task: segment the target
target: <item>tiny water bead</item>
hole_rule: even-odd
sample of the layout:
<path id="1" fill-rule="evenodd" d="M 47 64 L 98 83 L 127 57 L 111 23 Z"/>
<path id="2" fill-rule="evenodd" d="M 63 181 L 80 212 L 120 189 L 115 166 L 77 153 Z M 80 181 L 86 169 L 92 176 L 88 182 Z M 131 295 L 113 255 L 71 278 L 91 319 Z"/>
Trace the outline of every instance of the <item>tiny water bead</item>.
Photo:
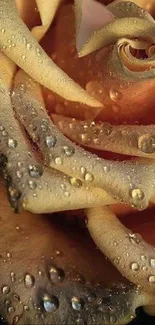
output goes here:
<path id="1" fill-rule="evenodd" d="M 52 135 L 50 135 L 46 137 L 45 141 L 48 148 L 53 148 L 56 144 L 57 141 L 56 136 Z"/>
<path id="2" fill-rule="evenodd" d="M 49 273 L 50 279 L 53 284 L 57 284 L 58 283 L 63 282 L 64 278 L 65 278 L 65 274 L 63 270 L 59 268 L 57 268 L 53 266 L 51 266 L 50 270 L 49 268 Z"/>
<path id="3" fill-rule="evenodd" d="M 71 300 L 72 307 L 74 310 L 79 311 L 83 309 L 84 305 L 84 300 L 81 298 L 74 296 Z"/>
<path id="4" fill-rule="evenodd" d="M 143 134 L 145 135 L 141 135 L 138 140 L 138 147 L 142 152 L 150 154 L 155 152 L 155 135 L 147 134 Z"/>
<path id="5" fill-rule="evenodd" d="M 66 155 L 67 156 L 72 156 L 75 152 L 75 151 L 74 147 L 64 146 L 63 148 L 64 152 Z"/>
<path id="6" fill-rule="evenodd" d="M 139 188 L 134 188 L 136 189 L 132 189 L 130 192 L 131 197 L 133 201 L 133 204 L 137 205 L 139 202 L 140 201 L 142 201 L 143 200 L 145 196 L 143 191 Z"/>
<path id="7" fill-rule="evenodd" d="M 34 286 L 35 280 L 34 276 L 30 275 L 32 274 L 27 273 L 26 275 L 25 273 L 24 279 L 24 283 L 26 288 L 32 288 Z"/>
<path id="8" fill-rule="evenodd" d="M 152 268 L 155 268 L 155 258 L 151 258 L 153 259 L 150 259 L 150 264 Z"/>
<path id="9" fill-rule="evenodd" d="M 90 182 L 92 182 L 94 178 L 93 174 L 89 172 L 87 172 L 84 177 L 85 181 Z"/>
<path id="10" fill-rule="evenodd" d="M 153 275 L 149 276 L 149 280 L 148 278 L 150 284 L 155 284 L 155 275 Z"/>
<path id="11" fill-rule="evenodd" d="M 82 185 L 82 181 L 74 177 L 72 177 L 71 179 L 70 177 L 70 182 L 72 186 L 77 187 L 83 186 Z"/>
<path id="12" fill-rule="evenodd" d="M 121 100 L 122 96 L 122 94 L 119 90 L 112 88 L 111 88 L 109 92 L 109 97 L 110 95 L 111 100 L 116 101 Z"/>
<path id="13" fill-rule="evenodd" d="M 137 262 L 135 262 L 131 263 L 131 266 L 130 266 L 133 271 L 138 271 L 139 270 L 139 266 Z"/>
<path id="14" fill-rule="evenodd" d="M 1 290 L 4 295 L 9 293 L 10 291 L 10 287 L 6 285 L 4 285 L 1 289 Z"/>
<path id="15" fill-rule="evenodd" d="M 57 297 L 53 295 L 51 296 L 47 295 L 49 294 L 44 294 L 43 297 L 42 301 L 43 303 L 44 310 L 49 313 L 52 313 L 56 312 L 59 307 L 59 301 Z"/>
<path id="16" fill-rule="evenodd" d="M 39 165 L 29 165 L 28 169 L 29 171 L 29 175 L 34 178 L 38 178 L 42 176 L 43 174 L 43 167 Z"/>
<path id="17" fill-rule="evenodd" d="M 16 148 L 18 143 L 17 142 L 17 141 L 11 138 L 9 138 L 8 141 L 8 146 L 11 150 L 12 149 Z"/>

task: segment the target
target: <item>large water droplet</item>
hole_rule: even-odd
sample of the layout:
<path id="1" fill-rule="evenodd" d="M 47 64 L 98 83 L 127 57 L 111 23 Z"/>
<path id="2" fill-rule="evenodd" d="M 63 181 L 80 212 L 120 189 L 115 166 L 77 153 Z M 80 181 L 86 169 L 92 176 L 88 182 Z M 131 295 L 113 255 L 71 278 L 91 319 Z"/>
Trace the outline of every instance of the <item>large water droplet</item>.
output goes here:
<path id="1" fill-rule="evenodd" d="M 50 296 L 46 294 L 43 297 L 43 305 L 46 312 L 51 313 L 55 312 L 57 310 L 59 306 L 59 302 L 56 296 Z"/>
<path id="2" fill-rule="evenodd" d="M 36 178 L 41 177 L 43 173 L 43 169 L 42 166 L 38 165 L 29 165 L 29 173 L 31 177 Z"/>
<path id="3" fill-rule="evenodd" d="M 155 284 L 155 276 L 154 275 L 150 275 L 152 276 L 149 276 L 149 281 L 151 284 Z"/>
<path id="4" fill-rule="evenodd" d="M 53 284 L 56 284 L 63 281 L 65 276 L 65 274 L 63 270 L 59 268 L 53 267 L 51 267 L 49 271 L 50 279 Z"/>
<path id="5" fill-rule="evenodd" d="M 50 135 L 46 137 L 45 141 L 48 148 L 53 148 L 56 144 L 57 140 L 55 136 L 54 135 Z"/>
<path id="6" fill-rule="evenodd" d="M 18 144 L 16 140 L 9 138 L 8 141 L 8 147 L 13 149 L 17 147 L 17 143 Z"/>
<path id="7" fill-rule="evenodd" d="M 155 268 L 155 258 L 153 258 L 150 260 L 150 264 L 152 268 Z"/>
<path id="8" fill-rule="evenodd" d="M 1 289 L 2 293 L 4 294 L 8 294 L 10 291 L 10 287 L 6 285 L 4 285 Z"/>
<path id="9" fill-rule="evenodd" d="M 141 135 L 138 139 L 138 147 L 142 152 L 147 153 L 151 153 L 155 152 L 155 135 L 147 134 L 143 134 L 145 135 Z"/>
<path id="10" fill-rule="evenodd" d="M 132 264 L 131 262 L 131 269 L 134 271 L 138 271 L 139 270 L 139 266 L 137 262 L 133 262 Z"/>
<path id="11" fill-rule="evenodd" d="M 74 296 L 71 300 L 72 308 L 77 311 L 78 311 L 82 310 L 84 306 L 84 302 L 83 299 L 79 298 Z"/>
<path id="12" fill-rule="evenodd" d="M 35 280 L 35 279 L 31 274 L 27 273 L 24 278 L 24 283 L 26 288 L 32 288 L 34 286 Z"/>
<path id="13" fill-rule="evenodd" d="M 89 182 L 93 181 L 94 177 L 92 173 L 88 172 L 89 173 L 86 173 L 84 178 L 85 180 L 85 181 Z"/>
<path id="14" fill-rule="evenodd" d="M 116 101 L 120 100 L 122 97 L 122 93 L 120 91 L 113 88 L 111 88 L 109 92 L 109 97 L 110 95 L 111 100 Z"/>

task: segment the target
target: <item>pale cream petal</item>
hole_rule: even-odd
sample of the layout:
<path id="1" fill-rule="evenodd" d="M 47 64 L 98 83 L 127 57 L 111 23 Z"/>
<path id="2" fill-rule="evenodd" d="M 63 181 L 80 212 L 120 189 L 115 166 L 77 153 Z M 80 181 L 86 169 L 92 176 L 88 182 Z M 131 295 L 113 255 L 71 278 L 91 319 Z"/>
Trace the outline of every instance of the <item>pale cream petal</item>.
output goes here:
<path id="1" fill-rule="evenodd" d="M 89 96 L 87 92 L 77 84 L 70 78 L 58 67 L 53 62 L 39 45 L 28 29 L 24 24 L 19 17 L 13 0 L 7 0 L 9 1 L 2 0 L 0 3 L 0 10 L 5 14 L 1 15 L 0 22 L 1 27 L 0 31 L 1 35 L 1 39 L 0 44 L 3 51 L 12 60 L 38 82 L 60 95 L 62 97 L 72 101 L 82 102 L 88 105 L 96 107 L 102 105 L 97 101 Z"/>
<path id="2" fill-rule="evenodd" d="M 119 125 L 114 125 L 104 122 L 101 123 L 82 121 L 58 115 L 52 114 L 52 118 L 55 124 L 61 132 L 71 140 L 82 146 L 99 150 L 114 152 L 127 155 L 151 158 L 155 158 L 155 126 L 153 125 L 145 126 Z"/>
<path id="3" fill-rule="evenodd" d="M 92 237 L 96 244 L 101 250 L 110 260 L 121 273 L 129 280 L 142 288 L 148 292 L 154 293 L 155 287 L 154 261 L 155 259 L 155 247 L 148 244 L 143 240 L 139 234 L 135 234 L 127 228 L 121 224 L 121 223 L 112 212 L 107 207 L 102 208 L 88 209 L 87 212 L 88 223 L 87 224 L 88 229 Z"/>
<path id="4" fill-rule="evenodd" d="M 31 31 L 34 37 L 39 41 L 42 39 L 48 30 L 55 16 L 57 10 L 58 10 L 60 3 L 61 5 L 62 0 L 36 0 L 37 6 L 39 11 L 42 24 L 42 26 L 38 26 L 34 27 Z"/>
<path id="5" fill-rule="evenodd" d="M 130 37 L 139 38 L 146 40 L 153 43 L 155 40 L 155 26 L 154 21 L 149 14 L 145 13 L 142 9 L 136 7 L 136 5 L 132 5 L 126 2 L 119 4 L 113 4 L 112 9 L 113 13 L 118 13 L 120 9 L 115 10 L 115 6 L 119 7 L 123 6 L 124 10 L 122 14 L 118 15 L 122 18 L 117 18 L 112 22 L 107 24 L 100 29 L 96 28 L 84 45 L 80 50 L 79 55 L 80 57 L 88 54 L 103 47 L 115 42 L 122 37 L 126 37 L 130 35 Z M 80 7 L 76 8 L 76 12 L 77 20 L 79 20 L 82 3 Z"/>
<path id="6" fill-rule="evenodd" d="M 16 74 L 15 85 L 12 99 L 14 107 L 19 117 L 24 116 L 24 120 L 21 120 L 30 136 L 36 143 L 39 147 L 45 158 L 46 164 L 72 177 L 79 179 L 88 185 L 102 188 L 114 197 L 140 209 L 146 208 L 150 199 L 153 195 L 154 191 L 155 177 L 155 165 L 153 161 L 152 163 L 137 161 L 121 162 L 105 160 L 97 157 L 77 146 L 72 142 L 63 136 L 54 125 L 47 114 L 45 107 L 39 100 L 39 96 L 36 96 L 37 92 L 34 90 L 40 86 L 26 76 L 22 79 L 21 75 L 22 71 Z M 32 110 L 36 114 L 32 120 Z"/>

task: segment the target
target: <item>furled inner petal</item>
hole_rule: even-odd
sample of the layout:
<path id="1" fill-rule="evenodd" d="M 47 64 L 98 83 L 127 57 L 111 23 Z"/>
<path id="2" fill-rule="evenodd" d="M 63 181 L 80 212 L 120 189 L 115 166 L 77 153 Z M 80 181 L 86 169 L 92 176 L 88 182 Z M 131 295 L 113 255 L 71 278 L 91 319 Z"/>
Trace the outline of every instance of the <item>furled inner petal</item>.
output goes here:
<path id="1" fill-rule="evenodd" d="M 86 42 L 94 31 L 95 30 L 100 28 L 109 23 L 115 19 L 115 17 L 110 10 L 107 9 L 107 7 L 93 0 L 75 0 L 75 12 L 77 13 L 76 17 L 77 21 L 77 30 L 76 41 L 77 51 L 80 52 Z"/>
<path id="2" fill-rule="evenodd" d="M 155 40 L 155 26 L 154 21 L 149 14 L 144 14 L 144 10 L 141 9 L 142 14 L 141 16 L 139 7 L 135 10 L 136 6 L 129 5 L 127 1 L 121 4 L 121 6 L 128 8 L 128 14 L 122 13 L 121 18 L 117 18 L 111 22 L 105 25 L 101 28 L 96 27 L 91 35 L 87 40 L 81 49 L 80 48 L 79 56 L 83 56 L 88 54 L 102 47 L 106 46 L 115 42 L 122 37 L 126 37 L 130 35 L 130 37 L 146 39 L 153 43 Z M 82 2 L 76 9 L 76 18 L 79 22 L 80 16 L 81 18 L 79 11 L 82 10 Z M 112 8 L 114 13 L 116 4 L 115 2 Z M 79 23 L 81 23 L 77 22 L 77 27 Z M 117 14 L 117 9 L 116 12 Z"/>

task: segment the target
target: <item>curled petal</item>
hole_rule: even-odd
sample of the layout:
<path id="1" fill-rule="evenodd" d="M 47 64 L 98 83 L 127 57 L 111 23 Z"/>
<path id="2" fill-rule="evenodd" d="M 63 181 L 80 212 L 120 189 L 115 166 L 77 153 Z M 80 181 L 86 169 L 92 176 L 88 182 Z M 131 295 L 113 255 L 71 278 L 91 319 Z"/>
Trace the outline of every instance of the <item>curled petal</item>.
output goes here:
<path id="1" fill-rule="evenodd" d="M 122 274 L 128 279 L 132 282 L 141 287 L 148 292 L 154 292 L 155 288 L 154 257 L 155 259 L 155 248 L 147 243 L 137 234 L 132 233 L 129 229 L 122 225 L 118 219 L 115 216 L 109 209 L 104 207 L 105 208 L 101 208 L 89 209 L 87 212 L 88 223 L 87 226 L 89 230 L 92 237 L 97 245 L 101 250 L 111 261 Z"/>
<path id="2" fill-rule="evenodd" d="M 98 29 L 102 27 L 106 24 L 114 20 L 115 18 L 111 11 L 107 9 L 107 7 L 93 0 L 75 0 L 76 23 L 76 41 L 77 51 L 80 52 L 83 46 L 94 30 Z"/>
<path id="3" fill-rule="evenodd" d="M 54 1 L 48 0 L 49 1 L 41 0 L 36 0 L 36 1 L 40 15 L 42 26 L 37 26 L 32 29 L 32 31 L 31 31 L 35 38 L 39 41 L 41 40 L 49 28 L 55 16 L 57 10 L 62 0 L 52 0 Z"/>
<path id="4" fill-rule="evenodd" d="M 61 96 L 69 100 L 82 102 L 88 105 L 93 106 L 100 106 L 101 104 L 97 101 L 89 96 L 89 94 L 64 73 L 60 68 L 56 66 L 37 42 L 28 29 L 21 20 L 18 15 L 17 10 L 12 0 L 7 1 L 3 0 L 0 3 L 0 10 L 4 13 L 1 16 L 1 31 L 2 35 L 0 44 L 2 49 L 4 53 L 14 61 L 18 66 L 22 68 L 32 77 L 40 83 L 48 88 L 52 90 Z"/>
<path id="5" fill-rule="evenodd" d="M 128 11 L 127 15 L 124 13 L 118 18 L 107 24 L 100 29 L 96 28 L 85 44 L 84 44 L 79 53 L 80 58 L 81 57 L 101 48 L 109 45 L 113 43 L 118 41 L 120 38 L 129 36 L 136 38 L 140 38 L 144 40 L 148 40 L 150 43 L 155 41 L 155 35 L 154 37 L 155 30 L 155 26 L 154 21 L 149 14 L 143 13 L 141 17 L 139 6 L 135 11 L 136 6 L 129 6 L 128 2 L 125 2 L 120 5 L 129 10 Z M 79 11 L 82 9 L 79 6 L 76 11 L 77 19 L 79 20 L 80 15 Z M 113 12 L 115 12 L 114 8 L 117 3 L 114 3 L 113 7 Z M 128 13 L 130 9 L 130 14 Z"/>
<path id="6" fill-rule="evenodd" d="M 122 125 L 118 126 L 107 123 L 101 123 L 81 121 L 74 119 L 58 115 L 52 114 L 52 118 L 55 124 L 62 133 L 74 142 L 86 147 L 95 149 L 100 150 L 108 151 L 133 156 L 137 156 L 151 158 L 155 158 L 155 125 L 144 126 L 140 126 Z"/>
<path id="7" fill-rule="evenodd" d="M 82 180 L 86 184 L 93 186 L 102 188 L 115 197 L 140 209 L 145 208 L 153 195 L 154 191 L 153 187 L 155 179 L 154 162 L 149 164 L 144 162 L 118 162 L 101 159 L 77 146 L 62 135 L 51 121 L 43 104 L 39 100 L 39 96 L 36 96 L 39 85 L 32 80 L 29 79 L 28 76 L 24 76 L 23 81 L 18 72 L 17 73 L 15 81 L 15 85 L 12 99 L 14 107 L 21 121 L 21 116 L 25 116 L 22 122 L 27 131 L 39 147 L 45 158 L 46 164 L 68 175 Z M 53 139 L 49 145 L 48 143 L 48 139 Z M 31 112 L 35 112 L 34 119 Z"/>

